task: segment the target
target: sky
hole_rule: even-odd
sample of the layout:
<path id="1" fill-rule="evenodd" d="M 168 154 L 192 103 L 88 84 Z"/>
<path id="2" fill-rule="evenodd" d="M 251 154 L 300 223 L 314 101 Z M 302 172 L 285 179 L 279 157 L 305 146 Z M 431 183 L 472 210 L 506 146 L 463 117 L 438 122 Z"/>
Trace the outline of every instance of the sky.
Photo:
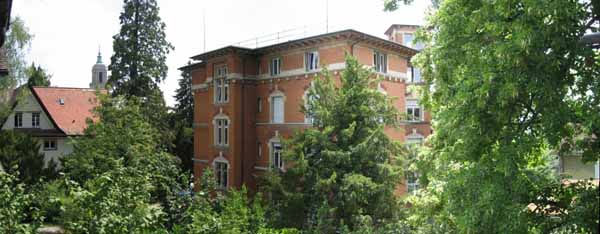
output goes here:
<path id="1" fill-rule="evenodd" d="M 347 29 L 353 29 L 376 36 L 385 38 L 384 32 L 392 24 L 423 24 L 426 10 L 430 1 L 419 0 L 394 12 L 383 12 L 383 0 L 182 0 L 157 0 L 160 8 L 160 17 L 166 25 L 167 40 L 176 48 L 167 56 L 168 76 L 160 86 L 167 104 L 172 107 L 175 103 L 173 96 L 177 87 L 181 72 L 176 69 L 186 64 L 191 56 L 244 41 L 241 46 L 251 47 L 256 46 L 256 38 L 259 37 L 259 46 L 277 41 L 277 32 L 280 32 L 280 42 L 304 36 Z M 34 37 L 28 51 L 27 60 L 40 65 L 52 75 L 51 82 L 52 86 L 68 87 L 88 87 L 91 80 L 91 70 L 99 50 L 102 54 L 104 63 L 108 65 L 112 51 L 112 37 L 120 30 L 119 19 L 123 4 L 123 0 L 14 0 L 11 15 L 21 17 Z"/>

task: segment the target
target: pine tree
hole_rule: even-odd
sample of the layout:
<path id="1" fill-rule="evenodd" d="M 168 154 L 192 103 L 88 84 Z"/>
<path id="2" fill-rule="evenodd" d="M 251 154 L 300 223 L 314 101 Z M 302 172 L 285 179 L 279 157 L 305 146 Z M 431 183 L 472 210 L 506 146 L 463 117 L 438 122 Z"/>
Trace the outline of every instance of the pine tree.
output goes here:
<path id="1" fill-rule="evenodd" d="M 191 74 L 187 71 L 183 70 L 181 76 L 182 76 L 179 80 L 179 87 L 176 91 L 176 95 L 174 97 L 177 102 L 174 109 L 174 112 L 171 116 L 171 128 L 174 132 L 174 139 L 171 152 L 181 160 L 182 168 L 190 173 L 193 169 L 193 164 L 192 160 L 193 150 L 193 131 L 192 127 L 193 115 L 193 96 L 191 88 Z"/>
<path id="2" fill-rule="evenodd" d="M 120 16 L 121 31 L 113 37 L 113 48 L 114 52 L 109 69 L 111 72 L 111 82 L 114 89 L 113 95 L 145 97 L 154 95 L 154 90 L 158 89 L 158 83 L 162 82 L 166 77 L 168 68 L 166 64 L 166 56 L 173 47 L 166 39 L 165 28 L 166 27 L 159 16 L 159 8 L 155 0 L 124 0 L 124 10 Z"/>
<path id="3" fill-rule="evenodd" d="M 29 68 L 28 68 L 26 72 L 28 76 L 27 86 L 29 87 L 40 86 L 47 87 L 51 85 L 50 81 L 51 75 L 47 74 L 45 70 L 40 66 L 38 64 L 37 68 L 33 62 Z"/>
<path id="4" fill-rule="evenodd" d="M 142 102 L 141 106 L 144 118 L 162 133 L 161 144 L 166 148 L 172 144 L 173 134 L 169 127 L 169 118 L 162 92 L 157 85 L 166 78 L 168 68 L 166 64 L 166 56 L 173 47 L 166 39 L 165 30 L 165 25 L 159 17 L 159 8 L 155 0 L 124 0 L 124 10 L 120 16 L 121 31 L 113 37 L 113 52 L 109 69 L 111 73 L 110 83 L 113 96 L 139 97 Z"/>
<path id="5" fill-rule="evenodd" d="M 309 89 L 308 107 L 303 111 L 314 118 L 314 127 L 298 133 L 289 141 L 284 143 L 286 165 L 293 165 L 283 171 L 273 169 L 271 175 L 266 177 L 266 187 L 273 200 L 276 221 L 282 226 L 304 228 L 320 233 L 333 233 L 342 230 L 353 230 L 363 223 L 370 223 L 377 226 L 388 222 L 395 217 L 397 211 L 395 189 L 401 178 L 401 157 L 403 153 L 401 144 L 390 139 L 384 132 L 384 125 L 392 126 L 398 124 L 399 114 L 388 97 L 374 88 L 379 80 L 373 77 L 371 71 L 362 67 L 355 58 L 347 57 L 346 68 L 340 78 L 341 84 L 338 86 L 329 72 L 325 71 L 322 76 L 314 81 L 314 86 Z"/>
<path id="6" fill-rule="evenodd" d="M 179 87 L 176 91 L 176 93 L 174 97 L 177 102 L 175 106 L 175 112 L 179 119 L 184 121 L 188 124 L 185 126 L 191 126 L 193 119 L 193 107 L 194 109 L 193 102 L 194 102 L 193 97 L 192 89 L 191 88 L 192 84 L 192 80 L 190 72 L 185 70 L 181 72 L 181 77 L 179 80 Z"/>

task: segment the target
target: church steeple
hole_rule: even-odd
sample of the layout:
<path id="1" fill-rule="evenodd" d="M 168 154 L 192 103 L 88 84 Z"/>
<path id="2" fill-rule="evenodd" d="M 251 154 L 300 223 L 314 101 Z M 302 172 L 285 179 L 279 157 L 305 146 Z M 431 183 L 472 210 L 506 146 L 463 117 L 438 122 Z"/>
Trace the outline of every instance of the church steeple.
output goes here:
<path id="1" fill-rule="evenodd" d="M 96 64 L 93 65 L 92 70 L 92 81 L 90 84 L 90 88 L 98 89 L 102 89 L 104 88 L 108 78 L 107 77 L 107 68 L 105 64 L 103 64 L 100 50 L 100 46 L 99 49 Z"/>
<path id="2" fill-rule="evenodd" d="M 98 52 L 96 64 L 102 64 L 102 58 L 100 50 Z"/>

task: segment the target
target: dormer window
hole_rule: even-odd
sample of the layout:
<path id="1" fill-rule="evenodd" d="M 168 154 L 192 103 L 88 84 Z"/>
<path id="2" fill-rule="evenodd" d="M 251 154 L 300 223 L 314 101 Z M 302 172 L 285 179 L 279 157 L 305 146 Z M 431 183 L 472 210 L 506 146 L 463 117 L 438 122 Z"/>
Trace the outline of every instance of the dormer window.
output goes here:
<path id="1" fill-rule="evenodd" d="M 59 102 L 60 105 L 64 105 L 65 103 L 65 102 L 64 98 L 59 98 L 58 102 Z"/>
<path id="2" fill-rule="evenodd" d="M 404 33 L 403 36 L 403 44 L 406 46 L 412 47 L 413 46 L 413 42 L 414 36 L 412 33 Z"/>

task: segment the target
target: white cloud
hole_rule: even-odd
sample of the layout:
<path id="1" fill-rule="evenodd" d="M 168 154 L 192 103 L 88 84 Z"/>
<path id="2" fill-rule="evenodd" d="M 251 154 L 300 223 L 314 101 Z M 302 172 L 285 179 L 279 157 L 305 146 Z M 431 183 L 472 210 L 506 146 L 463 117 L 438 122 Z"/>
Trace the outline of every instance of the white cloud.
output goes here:
<path id="1" fill-rule="evenodd" d="M 324 30 L 326 17 L 326 0 L 209 0 L 205 1 L 183 0 L 158 0 L 161 16 L 166 25 L 167 40 L 175 46 L 175 50 L 170 53 L 167 60 L 169 71 L 167 79 L 161 86 L 168 105 L 174 105 L 173 97 L 181 73 L 176 69 L 187 63 L 189 57 L 203 52 L 203 10 L 206 14 L 206 49 L 210 50 L 248 39 L 306 25 L 320 25 Z M 96 59 L 96 54 L 100 44 L 104 62 L 108 65 L 112 51 L 112 38 L 119 30 L 119 15 L 122 9 L 122 0 L 22 0 L 13 2 L 12 16 L 20 16 L 35 35 L 28 59 L 46 68 L 53 76 L 51 81 L 54 86 L 87 87 L 91 79 L 91 68 Z M 416 1 L 412 6 L 406 6 L 392 13 L 383 11 L 383 0 L 329 0 L 329 30 L 353 29 L 377 36 L 382 37 L 385 30 L 393 23 L 419 24 L 423 22 L 424 12 L 429 1 L 425 0 Z"/>

